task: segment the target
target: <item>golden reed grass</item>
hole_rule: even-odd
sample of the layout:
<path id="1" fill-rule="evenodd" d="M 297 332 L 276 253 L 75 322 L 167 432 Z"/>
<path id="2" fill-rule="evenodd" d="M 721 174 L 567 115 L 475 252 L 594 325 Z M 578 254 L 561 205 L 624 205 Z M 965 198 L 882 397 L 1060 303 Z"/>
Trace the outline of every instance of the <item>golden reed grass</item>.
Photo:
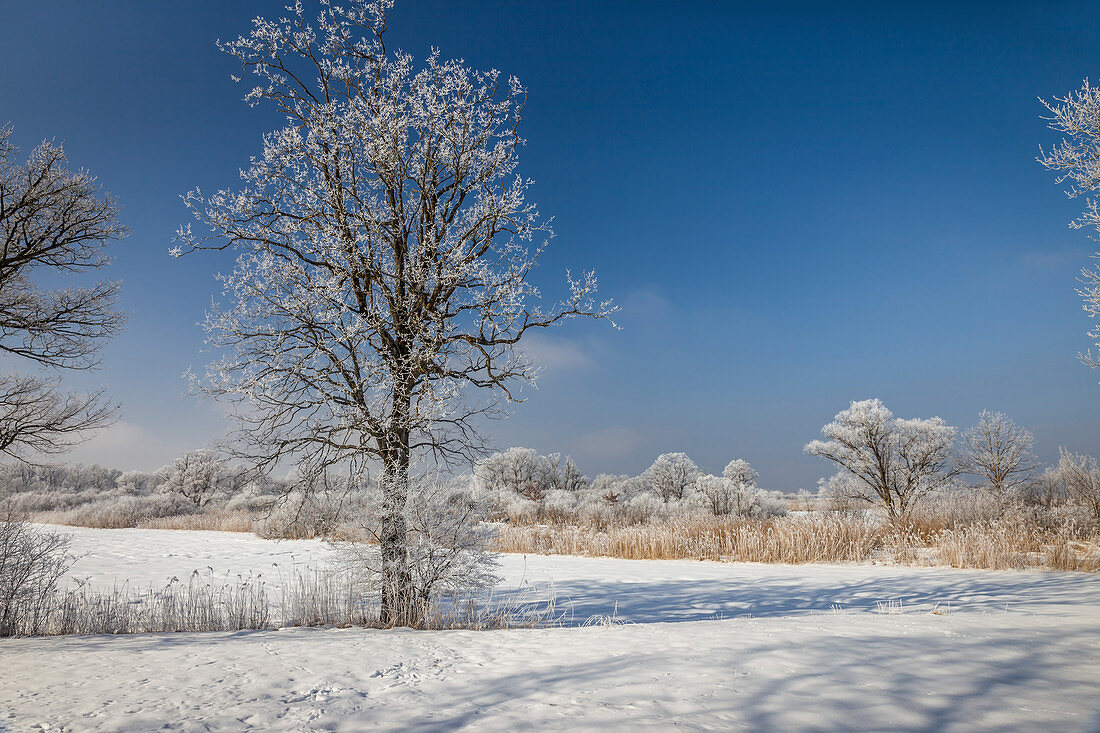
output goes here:
<path id="1" fill-rule="evenodd" d="M 879 560 L 901 564 L 944 565 L 960 568 L 997 569 L 1040 568 L 1094 572 L 1100 571 L 1100 537 L 1095 532 L 1083 534 L 1002 520 L 981 521 L 953 527 L 930 526 L 903 522 L 893 523 L 844 514 L 811 514 L 763 520 L 720 518 L 677 518 L 643 524 L 599 528 L 578 524 L 527 525 L 507 523 L 499 525 L 494 547 L 496 551 L 535 554 L 560 554 L 638 559 L 686 559 L 793 564 L 861 562 Z"/>

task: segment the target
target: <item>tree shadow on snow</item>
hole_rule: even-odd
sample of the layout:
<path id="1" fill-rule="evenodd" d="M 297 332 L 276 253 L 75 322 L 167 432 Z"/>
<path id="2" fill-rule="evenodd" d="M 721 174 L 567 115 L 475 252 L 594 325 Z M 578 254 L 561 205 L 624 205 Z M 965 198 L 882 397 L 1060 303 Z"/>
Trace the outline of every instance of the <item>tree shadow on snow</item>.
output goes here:
<path id="1" fill-rule="evenodd" d="M 1011 573 L 957 573 L 892 574 L 884 570 L 882 577 L 841 579 L 831 572 L 816 580 L 812 566 L 802 575 L 761 577 L 759 573 L 740 574 L 733 565 L 727 578 L 689 579 L 659 579 L 639 581 L 571 579 L 556 584 L 544 583 L 540 593 L 532 593 L 530 588 L 497 590 L 495 600 L 511 603 L 524 612 L 535 614 L 550 594 L 555 598 L 561 625 L 574 626 L 612 618 L 622 622 L 645 623 L 696 621 L 743 617 L 778 617 L 829 612 L 901 612 L 938 610 L 942 612 L 994 612 L 1019 611 L 1031 613 L 1058 612 L 1057 606 L 1066 604 L 1095 606 L 1100 614 L 1100 582 L 1090 576 L 1075 574 Z"/>

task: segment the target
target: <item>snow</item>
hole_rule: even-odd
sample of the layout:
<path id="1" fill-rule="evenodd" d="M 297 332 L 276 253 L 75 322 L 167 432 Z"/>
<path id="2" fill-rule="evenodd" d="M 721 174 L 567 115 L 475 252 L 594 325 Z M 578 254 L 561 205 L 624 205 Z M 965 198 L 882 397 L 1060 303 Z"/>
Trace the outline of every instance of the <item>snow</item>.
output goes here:
<path id="1" fill-rule="evenodd" d="M 790 566 L 564 557 L 502 556 L 503 594 L 529 588 L 554 593 L 568 613 L 563 628 L 468 632 L 293 629 L 280 631 L 2 640 L 0 644 L 0 729 L 134 730 L 169 729 L 351 730 L 684 729 L 882 730 L 1096 730 L 1100 671 L 1100 576 L 1063 573 L 970 571 L 878 566 Z M 273 583 L 290 567 L 323 564 L 329 552 L 320 541 L 267 541 L 241 533 L 68 529 L 81 555 L 73 574 L 105 587 L 126 581 L 142 587 L 210 567 L 217 573 L 262 573 Z M 585 626 L 586 620 L 615 615 L 617 624 Z"/>

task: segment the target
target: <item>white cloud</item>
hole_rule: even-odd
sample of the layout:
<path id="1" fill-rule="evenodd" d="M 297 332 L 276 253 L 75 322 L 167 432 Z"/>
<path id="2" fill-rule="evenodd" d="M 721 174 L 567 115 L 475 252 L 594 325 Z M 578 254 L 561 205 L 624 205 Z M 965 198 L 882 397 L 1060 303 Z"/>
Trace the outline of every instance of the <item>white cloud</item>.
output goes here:
<path id="1" fill-rule="evenodd" d="M 153 470 L 169 462 L 186 450 L 197 446 L 184 444 L 145 426 L 130 422 L 121 421 L 98 432 L 91 440 L 76 447 L 67 455 L 55 457 L 59 462 L 97 464 L 123 470 Z"/>
<path id="2" fill-rule="evenodd" d="M 566 339 L 548 336 L 540 334 L 535 334 L 524 339 L 522 350 L 535 366 L 539 368 L 541 374 L 546 374 L 591 367 L 594 362 L 580 344 Z"/>

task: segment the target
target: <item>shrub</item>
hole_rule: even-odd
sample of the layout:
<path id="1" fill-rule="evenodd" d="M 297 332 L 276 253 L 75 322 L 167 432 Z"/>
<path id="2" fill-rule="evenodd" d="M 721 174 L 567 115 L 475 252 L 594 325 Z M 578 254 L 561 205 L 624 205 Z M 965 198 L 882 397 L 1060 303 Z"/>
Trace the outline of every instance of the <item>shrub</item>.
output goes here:
<path id="1" fill-rule="evenodd" d="M 48 621 L 54 609 L 58 585 L 71 566 L 73 559 L 68 552 L 70 536 L 41 530 L 34 527 L 9 507 L 0 518 L 0 637 L 38 634 Z"/>

